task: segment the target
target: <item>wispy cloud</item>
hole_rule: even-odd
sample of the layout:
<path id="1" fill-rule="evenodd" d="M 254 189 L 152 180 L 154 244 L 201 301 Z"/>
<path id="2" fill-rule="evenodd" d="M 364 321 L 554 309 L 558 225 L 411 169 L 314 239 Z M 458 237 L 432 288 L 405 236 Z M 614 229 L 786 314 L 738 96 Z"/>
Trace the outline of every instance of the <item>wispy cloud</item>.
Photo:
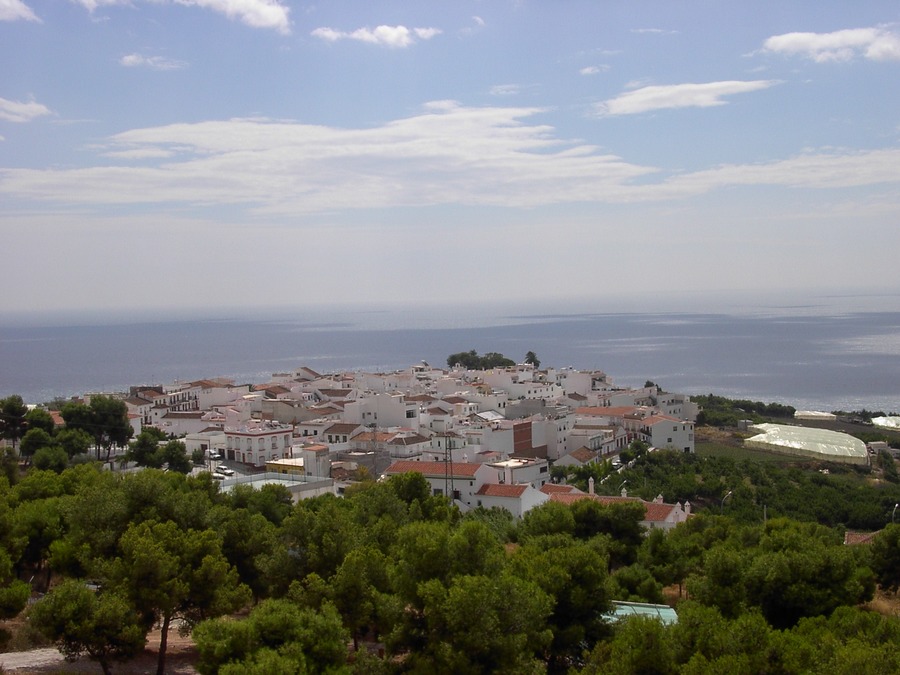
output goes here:
<path id="1" fill-rule="evenodd" d="M 594 65 L 581 68 L 579 71 L 580 74 L 586 76 L 594 75 L 598 74 L 602 72 L 606 72 L 610 70 L 610 66 L 605 64 L 600 65 Z"/>
<path id="2" fill-rule="evenodd" d="M 869 27 L 871 28 L 848 29 L 825 33 L 797 32 L 771 36 L 764 43 L 761 51 L 808 58 L 818 63 L 850 61 L 859 57 L 876 61 L 900 60 L 900 35 L 884 27 Z"/>
<path id="3" fill-rule="evenodd" d="M 510 96 L 519 94 L 521 91 L 521 86 L 516 84 L 504 84 L 500 85 L 495 85 L 490 88 L 490 94 L 494 96 Z"/>
<path id="4" fill-rule="evenodd" d="M 0 0 L 0 21 L 13 21 L 22 20 L 40 22 L 40 19 L 34 14 L 33 10 L 20 0 Z"/>
<path id="5" fill-rule="evenodd" d="M 51 110 L 44 105 L 33 101 L 26 102 L 14 101 L 0 98 L 0 119 L 8 121 L 21 123 L 28 122 L 38 117 L 44 116 L 52 114 Z"/>
<path id="6" fill-rule="evenodd" d="M 473 23 L 472 25 L 463 28 L 458 32 L 464 36 L 469 36 L 482 30 L 486 26 L 486 22 L 478 15 L 472 17 Z"/>
<path id="7" fill-rule="evenodd" d="M 525 122 L 543 109 L 507 107 L 466 108 L 449 100 L 428 105 L 420 114 L 368 129 L 347 129 L 256 119 L 239 119 L 139 129 L 110 137 L 95 165 L 76 169 L 0 169 L 0 194 L 31 200 L 98 206 L 131 204 L 184 205 L 214 208 L 229 204 L 246 210 L 249 215 L 297 215 L 364 208 L 458 204 L 528 207 L 559 202 L 613 200 L 627 181 L 655 172 L 652 168 L 634 165 L 587 145 L 557 138 L 552 127 Z M 110 164 L 109 153 L 126 153 L 119 164 Z"/>
<path id="8" fill-rule="evenodd" d="M 773 80 L 757 80 L 755 81 L 725 81 L 705 83 L 689 83 L 673 85 L 656 85 L 646 86 L 625 93 L 596 105 L 596 112 L 600 115 L 625 115 L 642 113 L 655 110 L 691 107 L 708 107 L 724 105 L 726 96 L 765 89 L 779 83 Z"/>
<path id="9" fill-rule="evenodd" d="M 675 30 L 669 30 L 657 28 L 638 28 L 636 29 L 631 29 L 630 32 L 638 34 L 654 34 L 669 35 L 676 34 L 679 32 Z"/>
<path id="10" fill-rule="evenodd" d="M 660 192 L 676 196 L 686 196 L 705 193 L 721 187 L 740 185 L 767 185 L 794 188 L 829 189 L 848 188 L 880 184 L 900 183 L 900 175 L 896 171 L 900 157 L 900 149 L 890 149 L 859 151 L 827 149 L 819 152 L 811 151 L 795 157 L 766 163 L 737 165 L 726 165 L 674 177 L 659 186 Z"/>
<path id="11" fill-rule="evenodd" d="M 247 217 L 291 216 L 362 209 L 454 204 L 525 208 L 564 203 L 630 203 L 689 198 L 732 185 L 833 189 L 881 184 L 900 185 L 900 148 L 861 152 L 826 150 L 763 164 L 728 165 L 667 177 L 656 167 L 638 165 L 579 141 L 559 137 L 553 127 L 528 121 L 546 110 L 539 108 L 509 107 L 468 108 L 449 100 L 428 104 L 421 113 L 373 128 L 345 129 L 262 119 L 236 119 L 131 130 L 108 138 L 93 166 L 73 169 L 0 169 L 0 194 L 34 201 L 98 207 L 146 204 L 216 209 L 226 205 L 243 210 Z"/>
<path id="12" fill-rule="evenodd" d="M 174 4 L 186 6 L 192 6 L 210 10 L 224 15 L 230 19 L 240 21 L 246 25 L 256 28 L 267 28 L 274 29 L 283 34 L 290 34 L 290 9 L 279 0 L 145 0 L 157 4 Z M 132 5 L 134 0 L 73 0 L 92 12 L 103 6 Z"/>
<path id="13" fill-rule="evenodd" d="M 181 69 L 187 66 L 187 62 L 156 56 L 145 56 L 137 53 L 133 53 L 124 56 L 119 60 L 120 65 L 127 67 L 144 67 L 159 70 L 176 70 Z"/>
<path id="14" fill-rule="evenodd" d="M 435 28 L 410 28 L 400 25 L 394 26 L 380 25 L 373 29 L 360 28 L 350 32 L 341 31 L 326 27 L 317 28 L 311 32 L 311 35 L 320 39 L 331 42 L 347 39 L 393 48 L 406 48 L 421 40 L 428 40 L 440 34 L 442 30 Z"/>

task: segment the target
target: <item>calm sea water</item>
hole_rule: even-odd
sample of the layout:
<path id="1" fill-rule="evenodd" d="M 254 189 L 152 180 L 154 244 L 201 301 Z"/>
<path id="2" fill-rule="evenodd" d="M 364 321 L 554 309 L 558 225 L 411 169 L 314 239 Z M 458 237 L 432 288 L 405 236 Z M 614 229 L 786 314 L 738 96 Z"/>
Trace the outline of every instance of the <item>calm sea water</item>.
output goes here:
<path id="1" fill-rule="evenodd" d="M 728 297 L 682 300 L 681 307 L 670 299 L 658 298 L 655 303 L 620 301 L 555 303 L 551 306 L 500 306 L 404 308 L 285 309 L 258 311 L 210 312 L 203 315 L 0 315 L 0 397 L 16 393 L 32 403 L 94 391 L 120 391 L 137 384 L 162 384 L 222 375 L 253 384 L 268 381 L 269 375 L 305 365 L 323 373 L 341 370 L 385 371 L 403 368 L 423 360 L 442 366 L 449 354 L 463 350 L 496 351 L 521 361 L 528 350 L 536 352 L 544 366 L 605 370 L 619 386 L 639 385 L 649 378 L 672 392 L 704 393 L 788 403 L 804 409 L 841 409 L 900 410 L 900 313 L 897 295 L 756 300 Z"/>

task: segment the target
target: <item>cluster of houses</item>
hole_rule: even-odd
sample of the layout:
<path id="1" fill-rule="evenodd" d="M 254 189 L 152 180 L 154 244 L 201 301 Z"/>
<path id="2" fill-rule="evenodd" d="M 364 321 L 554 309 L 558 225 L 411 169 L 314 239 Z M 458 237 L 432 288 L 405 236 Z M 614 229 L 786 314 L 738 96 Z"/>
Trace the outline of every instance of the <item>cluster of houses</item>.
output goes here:
<path id="1" fill-rule="evenodd" d="M 249 472 L 260 471 L 329 479 L 338 490 L 342 480 L 362 468 L 374 477 L 416 471 L 426 477 L 435 494 L 449 495 L 462 509 L 502 506 L 517 516 L 546 501 L 633 499 L 626 496 L 610 498 L 551 483 L 550 465 L 578 466 L 614 458 L 635 439 L 654 447 L 694 451 L 694 422 L 698 409 L 687 396 L 660 391 L 654 384 L 638 389 L 616 388 L 604 372 L 571 369 L 539 369 L 528 364 L 485 370 L 434 367 L 423 363 L 392 373 L 347 372 L 324 375 L 305 367 L 275 375 L 265 384 L 237 384 L 227 379 L 210 379 L 159 386 L 133 387 L 124 399 L 136 430 L 150 425 L 184 440 L 188 450 L 216 454 Z M 667 527 L 686 518 L 691 506 L 662 504 L 662 499 L 645 503 L 649 527 Z"/>

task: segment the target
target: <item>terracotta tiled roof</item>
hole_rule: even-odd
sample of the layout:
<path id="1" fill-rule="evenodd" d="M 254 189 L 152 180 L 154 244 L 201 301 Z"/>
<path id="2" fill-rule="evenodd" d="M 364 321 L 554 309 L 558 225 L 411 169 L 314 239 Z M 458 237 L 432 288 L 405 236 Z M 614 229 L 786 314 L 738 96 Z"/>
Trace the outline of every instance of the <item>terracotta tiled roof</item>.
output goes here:
<path id="1" fill-rule="evenodd" d="M 547 483 L 540 487 L 540 491 L 548 495 L 559 494 L 579 494 L 582 492 L 573 486 L 550 483 Z"/>
<path id="2" fill-rule="evenodd" d="M 595 501 L 599 501 L 598 495 L 593 495 L 578 491 L 580 492 L 566 493 L 560 493 L 556 492 L 550 494 L 550 500 L 568 505 L 570 505 L 582 499 L 591 499 Z"/>
<path id="3" fill-rule="evenodd" d="M 844 545 L 852 545 L 871 544 L 874 538 L 879 532 L 862 532 L 846 531 L 844 537 Z"/>
<path id="4" fill-rule="evenodd" d="M 527 485 L 493 484 L 489 483 L 481 486 L 475 495 L 484 496 L 514 498 L 520 498 L 529 486 Z"/>
<path id="5" fill-rule="evenodd" d="M 387 443 L 390 445 L 396 445 L 407 446 L 430 442 L 429 439 L 419 434 L 413 434 L 415 435 L 400 436 L 396 436 Z"/>
<path id="6" fill-rule="evenodd" d="M 318 392 L 324 396 L 331 398 L 342 399 L 346 398 L 352 394 L 354 390 L 350 389 L 319 389 Z"/>
<path id="7" fill-rule="evenodd" d="M 387 474 L 400 474 L 410 472 L 415 472 L 420 473 L 426 476 L 441 477 L 447 475 L 448 468 L 448 464 L 444 462 L 438 462 L 396 461 L 386 471 Z M 455 477 L 472 478 L 482 465 L 480 464 L 462 463 L 449 463 L 449 467 L 450 475 Z"/>
<path id="8" fill-rule="evenodd" d="M 355 442 L 383 442 L 385 443 L 391 441 L 397 434 L 393 432 L 375 431 L 365 431 L 353 436 L 351 440 Z"/>
<path id="9" fill-rule="evenodd" d="M 659 414 L 655 414 L 648 417 L 643 420 L 644 424 L 650 425 L 667 422 L 670 423 L 684 424 L 688 424 L 688 423 L 671 416 Z"/>
<path id="10" fill-rule="evenodd" d="M 582 447 L 569 453 L 570 456 L 582 463 L 587 463 L 596 459 L 597 457 L 596 453 L 585 447 Z"/>
<path id="11" fill-rule="evenodd" d="M 573 503 L 582 499 L 588 498 L 606 505 L 617 503 L 637 503 L 642 505 L 645 509 L 644 522 L 664 522 L 676 506 L 671 504 L 660 504 L 653 502 L 646 502 L 640 499 L 626 497 L 604 496 L 583 493 L 575 494 L 557 494 L 550 494 L 551 500 L 571 505 Z"/>

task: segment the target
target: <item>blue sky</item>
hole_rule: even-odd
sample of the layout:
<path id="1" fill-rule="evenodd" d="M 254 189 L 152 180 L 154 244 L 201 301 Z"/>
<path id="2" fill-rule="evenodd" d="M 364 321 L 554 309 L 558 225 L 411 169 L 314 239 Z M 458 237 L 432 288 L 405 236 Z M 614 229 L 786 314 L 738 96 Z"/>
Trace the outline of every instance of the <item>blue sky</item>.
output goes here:
<path id="1" fill-rule="evenodd" d="M 900 6 L 895 2 L 557 2 L 509 1 L 300 3 L 287 0 L 0 0 L 0 230 L 5 250 L 3 310 L 225 307 L 231 306 L 579 298 L 591 304 L 616 295 L 700 290 L 846 292 L 900 288 Z"/>

